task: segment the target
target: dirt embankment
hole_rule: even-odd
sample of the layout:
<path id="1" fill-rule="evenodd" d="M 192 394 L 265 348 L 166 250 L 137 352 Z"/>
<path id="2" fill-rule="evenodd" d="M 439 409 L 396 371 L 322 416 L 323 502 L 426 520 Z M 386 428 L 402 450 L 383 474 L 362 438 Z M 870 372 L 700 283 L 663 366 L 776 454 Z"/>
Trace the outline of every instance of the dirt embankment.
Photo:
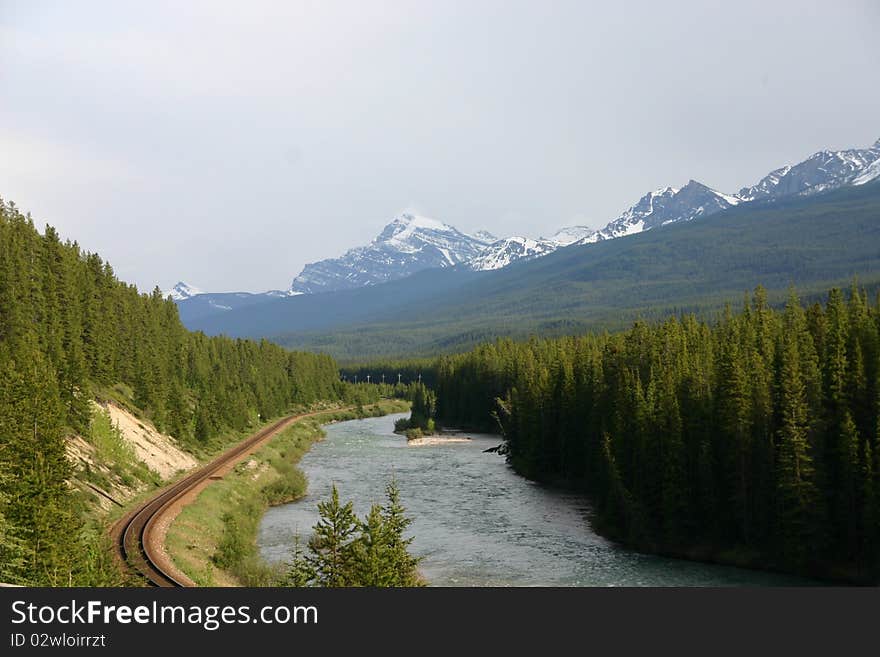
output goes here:
<path id="1" fill-rule="evenodd" d="M 117 434 L 103 437 L 102 442 L 77 435 L 68 436 L 66 442 L 67 457 L 74 466 L 74 477 L 70 484 L 88 494 L 97 507 L 105 511 L 115 506 L 120 506 L 157 481 L 166 481 L 181 471 L 192 469 L 199 463 L 192 455 L 182 450 L 174 438 L 157 430 L 149 421 L 139 419 L 128 411 L 112 403 L 94 404 L 94 410 L 106 413 Z"/>
<path id="2" fill-rule="evenodd" d="M 199 463 L 192 455 L 182 450 L 173 437 L 160 432 L 148 422 L 139 420 L 127 411 L 113 404 L 107 404 L 104 408 L 108 413 L 113 424 L 120 430 L 123 440 L 132 447 L 138 460 L 165 480 L 182 470 L 189 470 Z"/>

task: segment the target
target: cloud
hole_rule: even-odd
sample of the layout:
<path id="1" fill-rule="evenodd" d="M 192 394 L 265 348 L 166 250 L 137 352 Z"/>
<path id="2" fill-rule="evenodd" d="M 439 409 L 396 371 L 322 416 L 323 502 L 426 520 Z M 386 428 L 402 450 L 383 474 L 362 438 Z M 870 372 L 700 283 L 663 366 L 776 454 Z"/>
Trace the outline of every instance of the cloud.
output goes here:
<path id="1" fill-rule="evenodd" d="M 485 228 L 497 234 L 547 235 L 573 223 L 602 226 L 650 189 L 696 178 L 728 192 L 753 182 L 767 171 L 824 147 L 865 145 L 876 139 L 880 86 L 867 84 L 878 67 L 876 0 L 838 5 L 802 0 L 726 3 L 683 2 L 670 6 L 645 1 L 599 5 L 563 0 L 549 3 L 509 0 L 371 3 L 339 0 L 83 3 L 0 0 L 0 193 L 112 260 L 121 274 L 146 288 L 190 277 L 207 290 L 281 288 L 307 263 L 367 242 L 406 203 L 467 232 Z"/>

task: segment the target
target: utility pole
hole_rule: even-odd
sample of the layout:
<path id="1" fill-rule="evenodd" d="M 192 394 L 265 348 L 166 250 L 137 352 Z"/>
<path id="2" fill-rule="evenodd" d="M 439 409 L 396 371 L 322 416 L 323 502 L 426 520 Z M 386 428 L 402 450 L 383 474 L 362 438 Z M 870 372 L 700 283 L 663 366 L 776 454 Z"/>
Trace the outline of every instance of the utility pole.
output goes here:
<path id="1" fill-rule="evenodd" d="M 385 377 L 384 372 L 381 376 L 381 381 L 384 386 L 385 381 Z"/>
<path id="2" fill-rule="evenodd" d="M 418 381 L 420 385 L 421 383 L 422 376 L 421 373 L 419 373 L 418 377 Z"/>
<path id="3" fill-rule="evenodd" d="M 367 375 L 367 383 L 370 383 L 371 375 Z"/>
<path id="4" fill-rule="evenodd" d="M 402 376 L 399 372 L 398 375 L 398 384 L 402 383 L 401 382 L 401 376 Z"/>
<path id="5" fill-rule="evenodd" d="M 354 383 L 357 384 L 357 381 L 358 377 L 356 374 L 354 377 Z"/>

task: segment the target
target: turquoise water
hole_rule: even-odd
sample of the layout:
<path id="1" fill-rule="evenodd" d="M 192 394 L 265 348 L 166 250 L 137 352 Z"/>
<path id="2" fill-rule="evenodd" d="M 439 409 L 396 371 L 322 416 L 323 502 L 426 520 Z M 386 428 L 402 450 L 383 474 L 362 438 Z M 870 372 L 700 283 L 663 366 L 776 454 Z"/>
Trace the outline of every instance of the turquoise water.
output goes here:
<path id="1" fill-rule="evenodd" d="M 589 505 L 582 497 L 532 483 L 514 473 L 501 456 L 482 451 L 499 443 L 499 437 L 471 434 L 472 442 L 414 447 L 393 432 L 393 422 L 403 414 L 338 423 L 325 427 L 328 436 L 303 457 L 300 466 L 309 478 L 309 495 L 300 501 L 270 509 L 262 520 L 258 540 L 263 557 L 271 561 L 288 560 L 297 532 L 305 539 L 317 519 L 316 502 L 328 497 L 332 482 L 336 484 L 343 500 L 352 499 L 360 516 L 375 502 L 383 502 L 383 488 L 393 475 L 400 487 L 403 502 L 414 521 L 410 528 L 415 540 L 411 550 L 423 559 L 419 569 L 434 586 L 761 586 L 810 584 L 805 579 L 640 554 L 622 548 L 592 532 L 587 517 Z"/>

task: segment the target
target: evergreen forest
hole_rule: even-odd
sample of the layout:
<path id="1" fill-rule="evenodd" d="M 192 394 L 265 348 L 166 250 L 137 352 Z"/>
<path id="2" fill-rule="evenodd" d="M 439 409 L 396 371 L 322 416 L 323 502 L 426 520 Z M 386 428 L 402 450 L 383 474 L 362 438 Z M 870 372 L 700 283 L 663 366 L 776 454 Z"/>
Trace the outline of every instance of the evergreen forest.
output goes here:
<path id="1" fill-rule="evenodd" d="M 51 226 L 40 235 L 30 216 L 19 211 L 13 203 L 0 201 L 0 581 L 34 585 L 112 584 L 115 569 L 87 529 L 83 509 L 68 483 L 73 473 L 65 452 L 65 437 L 88 432 L 91 400 L 126 389 L 142 415 L 192 449 L 205 445 L 225 432 L 240 431 L 283 413 L 293 405 L 352 397 L 352 388 L 340 382 L 336 363 L 328 356 L 292 352 L 269 342 L 206 336 L 186 330 L 179 320 L 176 305 L 156 288 L 148 295 L 117 279 L 111 266 L 97 255 L 83 250 L 76 242 L 63 241 Z"/>
<path id="2" fill-rule="evenodd" d="M 783 311 L 769 308 L 765 291 L 759 286 L 735 314 L 729 307 L 714 323 L 686 315 L 654 323 L 638 321 L 627 331 L 521 342 L 500 340 L 461 355 L 442 357 L 437 363 L 437 418 L 442 424 L 503 432 L 506 456 L 518 472 L 537 481 L 572 484 L 595 501 L 595 526 L 608 535 L 642 550 L 756 566 L 849 581 L 876 582 L 880 573 L 880 528 L 878 446 L 880 413 L 880 305 L 854 284 L 848 294 L 833 288 L 824 302 L 803 307 L 793 290 Z"/>

